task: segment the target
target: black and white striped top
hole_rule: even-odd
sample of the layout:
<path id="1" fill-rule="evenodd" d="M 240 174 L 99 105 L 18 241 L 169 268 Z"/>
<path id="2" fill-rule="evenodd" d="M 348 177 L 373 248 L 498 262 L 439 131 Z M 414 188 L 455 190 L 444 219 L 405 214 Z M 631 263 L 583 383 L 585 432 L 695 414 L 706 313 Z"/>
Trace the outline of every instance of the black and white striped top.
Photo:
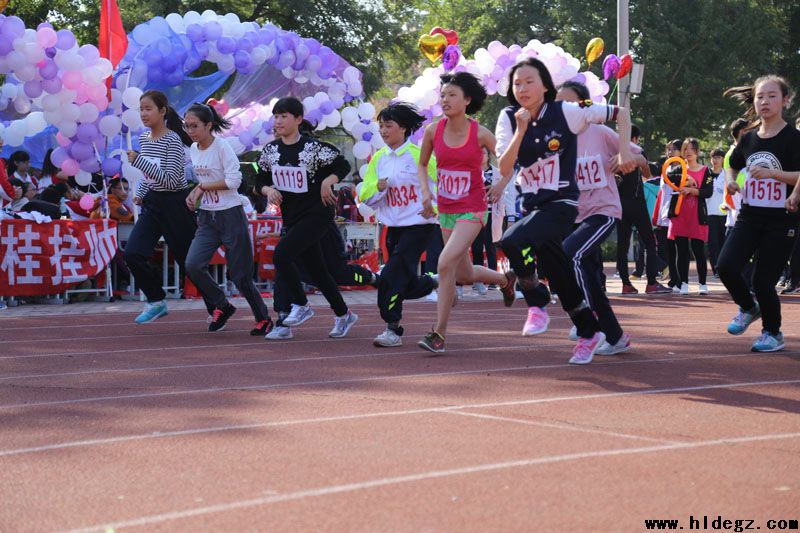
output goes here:
<path id="1" fill-rule="evenodd" d="M 173 192 L 186 189 L 188 185 L 185 176 L 185 148 L 179 135 L 172 130 L 168 130 L 166 134 L 155 140 L 150 139 L 151 132 L 146 132 L 140 136 L 141 151 L 131 165 L 143 172 L 145 179 L 139 182 L 135 196 L 143 199 L 149 190 L 167 192 Z"/>

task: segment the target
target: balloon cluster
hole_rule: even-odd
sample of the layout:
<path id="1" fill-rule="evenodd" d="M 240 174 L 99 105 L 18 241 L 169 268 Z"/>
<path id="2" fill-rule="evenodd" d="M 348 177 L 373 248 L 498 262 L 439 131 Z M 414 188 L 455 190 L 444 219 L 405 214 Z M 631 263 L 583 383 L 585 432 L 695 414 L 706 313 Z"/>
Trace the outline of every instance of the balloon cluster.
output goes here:
<path id="1" fill-rule="evenodd" d="M 353 136 L 356 142 L 353 148 L 353 154 L 358 159 L 366 159 L 373 151 L 382 147 L 385 144 L 380 136 L 378 124 L 374 120 L 376 111 L 374 106 L 370 103 L 364 102 L 356 107 L 352 106 L 347 107 L 342 110 L 342 124 L 345 130 Z"/>
<path id="2" fill-rule="evenodd" d="M 607 80 L 611 78 L 615 78 L 619 80 L 626 76 L 631 72 L 633 64 L 632 57 L 628 54 L 623 55 L 621 58 L 614 54 L 609 54 L 603 61 L 602 67 L 603 79 Z"/>
<path id="3" fill-rule="evenodd" d="M 579 72 L 581 61 L 552 43 L 542 43 L 537 40 L 531 40 L 524 47 L 516 44 L 507 46 L 498 41 L 493 41 L 485 48 L 478 48 L 472 60 L 459 55 L 457 63 L 451 70 L 455 72 L 465 71 L 473 74 L 480 78 L 489 95 L 496 94 L 505 95 L 508 90 L 508 73 L 513 65 L 524 58 L 533 57 L 542 61 L 548 68 L 556 86 L 568 80 L 577 80 L 586 85 L 594 101 L 602 102 L 609 89 L 608 84 L 589 71 Z M 426 123 L 442 113 L 438 100 L 440 82 L 439 77 L 447 69 L 443 66 L 428 68 L 416 79 L 413 85 L 400 88 L 395 99 L 415 104 L 427 118 Z M 419 140 L 423 130 L 418 130 L 413 137 L 415 141 Z"/>
<path id="4" fill-rule="evenodd" d="M 25 117 L 0 127 L 5 143 L 11 146 L 21 146 L 26 138 L 42 131 L 50 124 L 56 125 L 59 143 L 70 148 L 61 152 L 57 164 L 69 175 L 81 174 L 82 182 L 87 174 L 101 169 L 94 144 L 103 138 L 96 125 L 100 114 L 108 108 L 107 90 L 104 81 L 112 72 L 111 62 L 100 57 L 97 48 L 91 45 L 79 46 L 73 34 L 65 28 L 56 32 L 49 23 L 41 23 L 36 30 L 26 28 L 22 19 L 0 15 L 0 73 L 7 75 L 6 82 L 0 90 L 0 111 L 12 106 L 14 110 Z"/>

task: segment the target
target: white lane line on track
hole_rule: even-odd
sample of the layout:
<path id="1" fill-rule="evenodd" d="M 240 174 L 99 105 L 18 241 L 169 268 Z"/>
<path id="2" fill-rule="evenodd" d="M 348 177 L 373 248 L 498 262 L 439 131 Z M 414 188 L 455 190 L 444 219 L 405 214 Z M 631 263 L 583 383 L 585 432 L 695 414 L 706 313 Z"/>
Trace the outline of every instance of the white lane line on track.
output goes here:
<path id="1" fill-rule="evenodd" d="M 597 434 L 607 436 L 667 444 L 677 444 L 684 441 L 677 441 L 623 433 L 599 429 L 594 427 L 578 426 L 561 423 L 545 422 L 478 413 L 474 413 L 463 411 L 449 410 L 445 412 L 455 415 L 517 424 L 581 432 Z"/>
<path id="2" fill-rule="evenodd" d="M 547 456 L 520 460 L 476 465 L 442 470 L 435 470 L 419 473 L 309 489 L 283 494 L 230 502 L 184 510 L 146 516 L 73 530 L 77 532 L 114 530 L 124 527 L 142 526 L 218 513 L 316 497 L 321 497 L 394 485 L 511 469 L 564 462 L 682 450 L 690 450 L 707 447 L 731 445 L 800 438 L 800 433 L 787 433 L 783 434 L 768 434 L 680 443 L 673 443 L 631 448 L 621 448 Z"/>
<path id="3" fill-rule="evenodd" d="M 552 397 L 485 403 L 405 410 L 401 410 L 317 418 L 235 425 L 217 426 L 133 435 L 100 439 L 94 439 L 6 450 L 0 450 L 0 457 L 14 455 L 92 445 L 97 445 L 157 438 L 253 429 L 350 420 L 442 412 L 453 410 L 477 409 L 531 405 L 570 401 L 577 401 L 676 393 L 690 393 L 711 390 L 744 388 L 751 387 L 800 384 L 800 380 L 782 380 L 778 381 L 765 381 L 743 382 L 639 390 Z"/>
<path id="4" fill-rule="evenodd" d="M 0 410 L 10 409 L 74 404 L 132 399 L 140 399 L 164 397 L 172 397 L 196 394 L 227 392 L 261 391 L 299 387 L 331 386 L 380 381 L 435 377 L 471 375 L 487 373 L 504 373 L 523 372 L 555 368 L 574 368 L 575 365 L 557 363 L 537 366 L 533 365 L 465 370 L 457 371 L 403 374 L 390 376 L 374 376 L 333 380 L 320 380 L 301 382 L 279 383 L 222 387 L 212 387 L 150 393 L 129 394 L 113 396 L 104 396 L 42 402 L 15 404 L 0 404 Z M 749 353 L 719 354 L 704 356 L 695 356 L 671 357 L 655 359 L 627 360 L 610 360 L 603 362 L 594 362 L 595 365 L 611 365 L 644 364 L 663 362 L 688 361 L 692 362 L 702 360 L 753 356 Z M 800 383 L 800 379 L 790 383 Z"/>

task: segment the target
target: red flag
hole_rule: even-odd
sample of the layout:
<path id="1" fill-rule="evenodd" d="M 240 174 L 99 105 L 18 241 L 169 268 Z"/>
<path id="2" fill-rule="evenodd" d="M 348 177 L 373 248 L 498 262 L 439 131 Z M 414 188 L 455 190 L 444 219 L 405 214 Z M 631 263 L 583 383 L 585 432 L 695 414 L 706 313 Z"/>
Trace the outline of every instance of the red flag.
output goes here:
<path id="1" fill-rule="evenodd" d="M 123 26 L 118 6 L 116 0 L 101 0 L 100 27 L 98 45 L 100 56 L 108 59 L 115 69 L 126 53 L 128 43 L 127 35 Z M 107 81 L 107 85 L 110 91 L 111 83 L 111 77 Z"/>

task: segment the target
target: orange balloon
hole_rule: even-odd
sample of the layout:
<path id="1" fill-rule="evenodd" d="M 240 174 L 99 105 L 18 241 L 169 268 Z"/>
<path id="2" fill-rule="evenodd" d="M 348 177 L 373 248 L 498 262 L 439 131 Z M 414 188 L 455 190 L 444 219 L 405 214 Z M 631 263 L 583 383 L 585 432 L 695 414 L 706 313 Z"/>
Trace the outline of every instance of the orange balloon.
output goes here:
<path id="1" fill-rule="evenodd" d="M 446 36 L 440 33 L 433 35 L 421 35 L 418 42 L 418 46 L 423 55 L 433 63 L 435 63 L 442 58 L 445 49 L 448 43 Z"/>
<path id="2" fill-rule="evenodd" d="M 604 51 L 604 43 L 603 39 L 599 37 L 595 37 L 588 42 L 586 47 L 585 54 L 588 63 L 590 66 L 593 62 L 601 57 Z"/>
<path id="3" fill-rule="evenodd" d="M 688 180 L 688 168 L 685 160 L 679 157 L 672 157 L 667 159 L 662 167 L 662 180 L 676 192 L 685 187 Z M 670 180 L 666 172 L 673 163 L 677 163 L 681 165 L 681 181 L 677 186 Z M 678 198 L 675 211 L 675 215 L 679 215 L 684 196 L 682 193 Z"/>

